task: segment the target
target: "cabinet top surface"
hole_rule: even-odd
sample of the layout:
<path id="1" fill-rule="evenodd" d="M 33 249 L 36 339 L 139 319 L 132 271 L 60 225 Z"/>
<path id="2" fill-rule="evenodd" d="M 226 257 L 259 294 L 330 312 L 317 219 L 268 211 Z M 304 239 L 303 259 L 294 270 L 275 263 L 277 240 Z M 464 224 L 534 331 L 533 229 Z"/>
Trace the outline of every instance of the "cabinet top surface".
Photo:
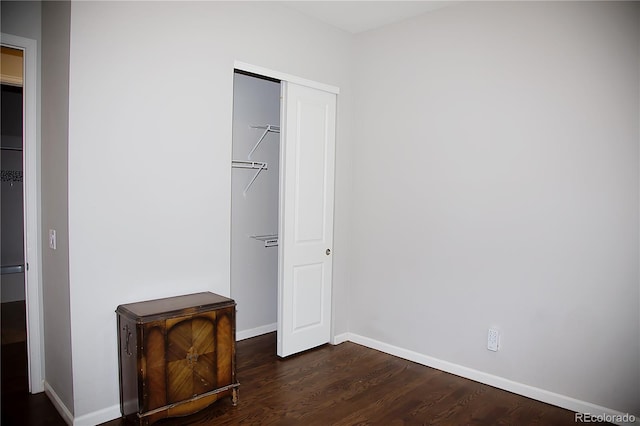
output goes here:
<path id="1" fill-rule="evenodd" d="M 116 313 L 141 320 L 160 315 L 164 315 L 173 313 L 178 314 L 182 314 L 193 313 L 235 305 L 234 300 L 209 292 L 198 293 L 159 299 L 119 305 L 116 310 Z"/>

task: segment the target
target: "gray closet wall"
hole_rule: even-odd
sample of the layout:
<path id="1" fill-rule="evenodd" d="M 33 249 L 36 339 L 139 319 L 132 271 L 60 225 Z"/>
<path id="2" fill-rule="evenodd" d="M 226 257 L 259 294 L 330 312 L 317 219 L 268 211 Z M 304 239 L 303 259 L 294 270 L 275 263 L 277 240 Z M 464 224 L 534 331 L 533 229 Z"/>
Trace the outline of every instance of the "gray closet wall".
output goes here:
<path id="1" fill-rule="evenodd" d="M 249 160 L 248 155 L 265 131 L 250 126 L 280 125 L 280 83 L 242 74 L 236 73 L 234 80 L 233 131 L 232 159 L 239 161 L 251 161 L 267 163 L 267 170 L 262 170 L 250 187 L 246 189 L 258 170 L 245 168 L 232 168 L 231 275 L 231 295 L 237 303 L 237 338 L 242 339 L 276 330 L 277 322 L 278 246 L 265 247 L 265 242 L 251 237 L 263 235 L 276 235 L 278 231 L 279 177 L 279 133 L 268 132 Z"/>

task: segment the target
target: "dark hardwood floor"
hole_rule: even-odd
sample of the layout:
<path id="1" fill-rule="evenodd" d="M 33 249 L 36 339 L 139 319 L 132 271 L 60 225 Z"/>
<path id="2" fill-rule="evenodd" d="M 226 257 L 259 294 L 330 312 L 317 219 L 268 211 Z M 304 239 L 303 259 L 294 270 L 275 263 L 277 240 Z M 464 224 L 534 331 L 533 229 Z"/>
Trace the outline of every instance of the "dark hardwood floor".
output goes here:
<path id="1" fill-rule="evenodd" d="M 242 424 L 265 425 L 416 425 L 421 424 L 468 425 L 576 425 L 573 412 L 549 405 L 417 364 L 348 342 L 335 346 L 327 345 L 283 360 L 277 357 L 275 333 L 237 342 L 238 377 L 241 384 L 239 405 L 233 408 L 228 397 L 191 416 L 160 421 L 155 425 L 231 425 Z M 6 401 L 3 388 L 2 425 L 65 425 L 44 394 L 27 396 L 25 392 L 15 394 Z M 127 424 L 119 418 L 103 424 L 103 426 L 118 426 Z"/>
<path id="2" fill-rule="evenodd" d="M 335 346 L 327 345 L 283 360 L 277 357 L 275 333 L 239 342 L 237 347 L 238 377 L 241 384 L 239 404 L 234 408 L 228 398 L 218 401 L 206 409 L 191 416 L 160 421 L 156 425 L 229 425 L 244 424 L 267 425 L 345 425 L 368 424 L 391 425 L 428 424 L 457 425 L 575 425 L 574 413 L 569 411 L 436 370 L 349 342 Z M 102 426 L 118 426 L 126 424 L 118 418 Z"/>
<path id="3" fill-rule="evenodd" d="M 27 352 L 26 335 L 26 323 L 25 302 L 16 302 L 2 303 L 0 308 L 1 332 L 2 342 L 0 356 L 1 360 L 0 421 L 2 426 L 66 426 L 66 424 L 46 395 L 42 393 L 31 395 L 28 392 Z"/>

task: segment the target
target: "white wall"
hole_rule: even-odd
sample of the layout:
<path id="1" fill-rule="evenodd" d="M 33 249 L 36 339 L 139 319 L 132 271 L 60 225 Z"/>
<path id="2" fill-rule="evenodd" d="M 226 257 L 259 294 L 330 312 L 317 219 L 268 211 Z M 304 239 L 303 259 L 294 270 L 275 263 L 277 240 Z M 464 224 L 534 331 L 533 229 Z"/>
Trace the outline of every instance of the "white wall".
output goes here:
<path id="1" fill-rule="evenodd" d="M 70 413 L 64 413 L 66 417 L 73 413 L 73 399 L 69 272 L 68 209 L 68 162 L 69 74 L 69 40 L 70 2 L 42 2 L 42 130 L 42 159 L 41 168 L 42 190 L 42 226 L 44 230 L 44 238 L 48 239 L 48 229 L 55 229 L 57 238 L 56 250 L 50 249 L 46 239 L 43 243 L 42 263 L 43 267 L 43 298 L 45 370 L 48 391 L 56 396 Z"/>
<path id="2" fill-rule="evenodd" d="M 69 143 L 69 245 L 74 407 L 78 424 L 97 423 L 119 415 L 115 308 L 123 303 L 206 290 L 230 295 L 230 232 L 232 105 L 234 59 L 340 87 L 337 145 L 349 143 L 350 127 L 347 112 L 351 109 L 350 72 L 351 38 L 345 33 L 322 25 L 280 6 L 268 3 L 177 2 L 73 2 L 71 20 Z M 347 208 L 348 194 L 343 190 L 338 191 L 336 233 L 349 227 L 338 214 Z M 334 286 L 337 293 L 345 293 L 346 264 L 334 269 Z M 345 252 L 346 235 L 336 241 L 336 253 Z M 345 176 L 346 157 L 338 163 L 338 177 Z M 336 327 L 346 331 L 346 321 Z M 339 316 L 343 321 L 346 315 L 342 310 Z"/>
<path id="3" fill-rule="evenodd" d="M 2 32 L 4 33 L 32 39 L 40 42 L 41 38 L 41 2 L 37 1 L 2 1 L 0 5 Z"/>
<path id="4" fill-rule="evenodd" d="M 400 24 L 359 35 L 356 44 L 354 182 L 352 268 L 350 286 L 350 332 L 357 335 L 536 388 L 623 412 L 640 413 L 639 175 L 640 11 L 639 3 L 553 2 L 475 2 L 446 8 Z M 492 325 L 502 332 L 502 347 L 497 353 L 486 350 L 487 330 Z"/>
<path id="5" fill-rule="evenodd" d="M 268 170 L 262 170 L 245 195 L 243 192 L 256 173 L 256 170 L 236 168 L 232 169 L 231 210 L 231 295 L 237 303 L 237 319 L 236 329 L 238 338 L 250 337 L 274 330 L 277 318 L 278 246 L 265 247 L 264 243 L 249 236 L 278 234 L 279 178 L 280 133 L 269 132 L 251 156 L 251 161 L 267 162 Z M 236 73 L 234 79 L 233 106 L 233 143 L 232 156 L 233 160 L 248 161 L 248 155 L 265 131 L 249 126 L 280 125 L 280 83 Z"/>

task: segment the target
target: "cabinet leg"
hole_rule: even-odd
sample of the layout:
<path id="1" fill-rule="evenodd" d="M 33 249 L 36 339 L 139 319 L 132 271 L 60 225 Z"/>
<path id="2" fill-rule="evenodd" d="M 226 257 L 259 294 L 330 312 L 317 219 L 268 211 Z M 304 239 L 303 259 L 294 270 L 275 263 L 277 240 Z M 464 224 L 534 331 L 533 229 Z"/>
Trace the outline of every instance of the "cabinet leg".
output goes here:
<path id="1" fill-rule="evenodd" d="M 231 397 L 231 401 L 233 406 L 237 406 L 239 394 L 239 390 L 237 388 L 233 388 L 232 391 Z"/>

